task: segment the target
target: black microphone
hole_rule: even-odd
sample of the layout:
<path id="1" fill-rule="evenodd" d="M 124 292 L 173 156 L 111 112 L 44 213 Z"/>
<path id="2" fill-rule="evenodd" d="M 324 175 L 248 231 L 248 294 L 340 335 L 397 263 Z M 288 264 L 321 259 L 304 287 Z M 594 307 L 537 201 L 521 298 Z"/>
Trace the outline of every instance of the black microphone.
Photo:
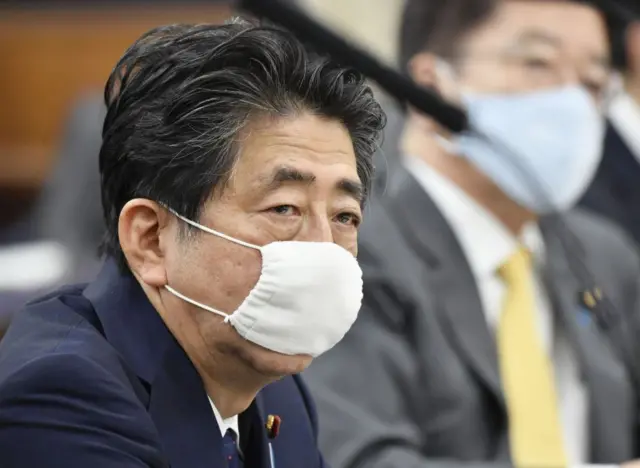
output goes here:
<path id="1" fill-rule="evenodd" d="M 458 133 L 466 129 L 468 125 L 466 113 L 459 108 L 448 103 L 436 94 L 423 89 L 407 77 L 384 65 L 370 55 L 355 47 L 309 17 L 294 6 L 288 5 L 279 0 L 241 0 L 239 4 L 241 8 L 257 16 L 265 18 L 274 23 L 280 24 L 293 33 L 301 40 L 310 44 L 317 52 L 328 54 L 343 65 L 352 67 L 379 84 L 387 93 L 403 103 L 409 103 L 418 110 L 435 118 L 439 123 L 453 132 Z"/>

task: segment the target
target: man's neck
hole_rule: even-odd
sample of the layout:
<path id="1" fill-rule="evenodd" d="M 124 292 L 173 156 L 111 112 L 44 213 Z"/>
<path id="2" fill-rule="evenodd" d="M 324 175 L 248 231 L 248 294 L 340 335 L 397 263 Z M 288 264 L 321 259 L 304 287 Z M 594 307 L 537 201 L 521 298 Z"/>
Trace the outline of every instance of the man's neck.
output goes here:
<path id="1" fill-rule="evenodd" d="M 239 375 L 240 372 L 229 369 L 221 369 L 217 368 L 206 371 L 198 369 L 203 381 L 207 394 L 215 405 L 223 419 L 227 419 L 231 417 L 236 416 L 245 411 L 251 404 L 260 390 L 264 387 L 265 382 L 250 382 L 245 376 Z M 236 362 L 233 363 L 237 366 L 243 364 Z"/>
<path id="2" fill-rule="evenodd" d="M 465 158 L 454 156 L 448 153 L 432 134 L 426 133 L 408 124 L 401 140 L 401 146 L 403 154 L 421 158 L 434 169 L 457 185 L 471 197 L 494 215 L 514 235 L 519 235 L 524 225 L 529 222 L 535 220 L 535 216 L 512 200 Z"/>
<path id="3" fill-rule="evenodd" d="M 225 419 L 238 415 L 247 409 L 263 387 L 273 381 L 252 371 L 236 354 L 230 350 L 226 352 L 213 348 L 206 343 L 193 316 L 183 317 L 168 314 L 159 293 L 146 286 L 143 286 L 147 295 L 170 331 L 183 349 L 196 369 L 201 378 L 207 394 L 213 402 L 221 417 Z"/>
<path id="4" fill-rule="evenodd" d="M 204 341 L 198 345 L 196 336 L 200 337 L 200 333 L 193 335 L 191 340 L 182 340 L 176 337 L 183 346 L 187 354 L 201 377 L 207 394 L 213 402 L 223 419 L 238 415 L 248 408 L 262 388 L 273 381 L 251 369 L 233 350 L 219 350 L 207 345 Z"/>

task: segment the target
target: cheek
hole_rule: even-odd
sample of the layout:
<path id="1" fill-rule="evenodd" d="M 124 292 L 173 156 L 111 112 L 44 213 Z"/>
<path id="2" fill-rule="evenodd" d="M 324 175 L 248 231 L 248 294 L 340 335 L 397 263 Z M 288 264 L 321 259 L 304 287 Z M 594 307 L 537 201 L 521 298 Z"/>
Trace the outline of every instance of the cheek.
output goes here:
<path id="1" fill-rule="evenodd" d="M 521 85 L 518 83 L 510 83 L 510 79 L 514 79 L 518 77 L 513 75 L 504 67 L 488 61 L 484 63 L 478 63 L 468 64 L 464 69 L 461 77 L 460 84 L 462 88 L 477 92 L 489 92 L 506 91 L 508 87 L 512 86 L 516 87 Z M 458 94 L 457 99 L 460 100 L 461 96 Z"/>
<path id="2" fill-rule="evenodd" d="M 225 240 L 212 237 L 193 240 L 180 247 L 171 260 L 171 268 L 169 276 L 169 283 L 176 289 L 189 297 L 227 313 L 233 312 L 243 301 L 257 281 L 261 270 L 261 260 L 260 253 L 244 247 L 234 245 Z"/>
<path id="3" fill-rule="evenodd" d="M 217 275 L 217 281 L 215 287 L 217 295 L 217 300 L 221 303 L 219 307 L 225 307 L 224 311 L 231 312 L 238 308 L 250 292 L 257 282 L 260 276 L 262 264 L 261 256 L 259 252 L 238 246 L 233 246 L 228 248 L 224 258 L 221 259 L 216 253 L 211 260 L 220 266 L 215 268 Z"/>
<path id="4" fill-rule="evenodd" d="M 347 229 L 343 227 L 336 227 L 333 231 L 333 242 L 345 249 L 355 256 L 357 254 L 358 246 L 357 242 L 358 238 L 358 232 L 352 229 Z"/>

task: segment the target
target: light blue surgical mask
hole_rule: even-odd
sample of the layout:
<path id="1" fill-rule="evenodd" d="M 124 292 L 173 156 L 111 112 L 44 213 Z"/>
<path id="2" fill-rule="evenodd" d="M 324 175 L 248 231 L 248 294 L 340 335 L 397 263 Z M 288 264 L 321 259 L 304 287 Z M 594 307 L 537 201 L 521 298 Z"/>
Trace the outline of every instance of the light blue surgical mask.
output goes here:
<path id="1" fill-rule="evenodd" d="M 472 128 L 488 138 L 482 138 L 472 133 L 460 134 L 451 141 L 453 152 L 465 157 L 488 177 L 512 200 L 540 215 L 565 210 L 575 205 L 591 183 L 601 159 L 604 130 L 604 120 L 592 98 L 584 88 L 576 85 L 556 88 L 549 90 L 515 94 L 484 94 L 462 93 L 463 102 L 466 107 Z"/>

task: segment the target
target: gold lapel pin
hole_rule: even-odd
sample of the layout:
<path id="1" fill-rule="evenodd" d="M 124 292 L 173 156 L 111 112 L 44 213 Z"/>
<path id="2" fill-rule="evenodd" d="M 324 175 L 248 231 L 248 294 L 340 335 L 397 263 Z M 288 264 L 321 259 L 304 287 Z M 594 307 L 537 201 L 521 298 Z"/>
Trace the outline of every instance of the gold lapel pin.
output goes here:
<path id="1" fill-rule="evenodd" d="M 598 287 L 594 287 L 593 289 L 582 291 L 582 302 L 587 308 L 592 309 L 598 304 L 598 302 L 602 300 L 604 296 L 602 290 Z"/>
<path id="2" fill-rule="evenodd" d="M 603 294 L 600 288 L 596 287 L 593 292 L 594 296 L 598 301 L 602 300 L 603 296 Z"/>
<path id="3" fill-rule="evenodd" d="M 592 309 L 596 304 L 596 299 L 593 293 L 589 290 L 583 292 L 583 301 L 584 305 L 590 309 Z"/>
<path id="4" fill-rule="evenodd" d="M 281 424 L 281 420 L 280 416 L 274 415 L 269 415 L 266 422 L 265 426 L 267 431 L 268 439 L 274 439 L 278 436 L 280 429 Z"/>

